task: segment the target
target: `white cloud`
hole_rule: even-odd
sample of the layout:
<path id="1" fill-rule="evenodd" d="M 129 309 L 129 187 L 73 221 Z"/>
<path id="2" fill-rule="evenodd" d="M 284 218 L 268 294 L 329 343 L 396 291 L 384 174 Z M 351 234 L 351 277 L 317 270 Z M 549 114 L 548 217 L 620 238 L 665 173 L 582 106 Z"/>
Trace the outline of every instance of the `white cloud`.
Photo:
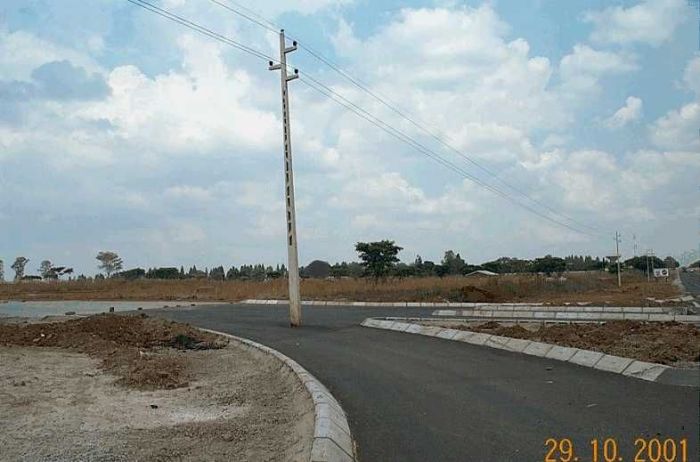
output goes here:
<path id="1" fill-rule="evenodd" d="M 389 23 L 378 29 L 374 35 L 362 39 L 355 36 L 349 24 L 341 20 L 334 42 L 337 51 L 350 63 L 350 68 L 367 69 L 366 81 L 373 82 L 373 90 L 399 103 L 400 108 L 411 108 L 411 112 L 466 148 L 474 149 L 474 155 L 495 159 L 512 158 L 513 142 L 534 127 L 566 124 L 569 120 L 554 94 L 548 90 L 553 67 L 546 57 L 531 56 L 529 44 L 522 38 L 508 40 L 509 28 L 489 4 L 479 7 L 402 9 Z M 351 88 L 342 86 L 340 90 L 382 115 L 394 119 L 396 115 Z M 493 149 L 494 136 L 482 147 L 482 141 L 488 132 L 506 134 L 507 153 Z M 523 154 L 519 146 L 514 157 Z"/>
<path id="2" fill-rule="evenodd" d="M 590 39 L 597 43 L 612 43 L 621 44 L 642 43 L 657 46 L 669 40 L 673 35 L 677 27 L 686 19 L 694 14 L 685 0 L 645 0 L 628 8 L 620 6 L 609 7 L 601 11 L 588 11 L 583 18 L 587 22 L 592 23 L 594 28 Z"/>
<path id="3" fill-rule="evenodd" d="M 207 238 L 207 233 L 198 225 L 191 223 L 184 222 L 176 225 L 170 230 L 168 240 L 177 243 L 191 243 L 203 241 Z"/>
<path id="4" fill-rule="evenodd" d="M 683 77 L 683 81 L 686 87 L 692 91 L 697 95 L 700 96 L 700 56 L 697 56 L 689 61 L 684 71 Z"/>
<path id="5" fill-rule="evenodd" d="M 310 15 L 328 9 L 333 10 L 344 6 L 353 4 L 355 0 L 287 0 L 283 1 L 275 0 L 260 0 L 251 8 L 264 16 L 277 16 L 283 13 L 293 12 L 305 15 Z"/>
<path id="6" fill-rule="evenodd" d="M 162 2 L 163 8 L 168 9 L 170 9 L 184 6 L 186 4 L 187 0 L 163 0 Z"/>
<path id="7" fill-rule="evenodd" d="M 556 133 L 554 133 L 547 136 L 542 143 L 542 148 L 546 150 L 551 148 L 564 146 L 570 141 L 568 137 L 564 135 Z"/>
<path id="8" fill-rule="evenodd" d="M 576 44 L 571 53 L 563 57 L 560 64 L 560 73 L 564 95 L 574 99 L 585 97 L 600 90 L 600 80 L 604 77 L 629 72 L 638 69 L 634 55 L 610 51 L 596 50 L 585 44 Z"/>
<path id="9" fill-rule="evenodd" d="M 637 97 L 631 96 L 626 99 L 625 105 L 616 111 L 610 118 L 606 119 L 605 124 L 608 128 L 615 129 L 621 128 L 632 122 L 639 120 L 642 114 L 643 101 Z"/>
<path id="10" fill-rule="evenodd" d="M 204 188 L 186 185 L 181 185 L 179 186 L 174 186 L 167 188 L 164 193 L 167 196 L 175 199 L 193 201 L 201 202 L 210 200 L 212 197 L 210 191 Z"/>
<path id="11" fill-rule="evenodd" d="M 244 149 L 265 149 L 279 144 L 279 123 L 274 112 L 262 110 L 248 100 L 248 95 L 256 87 L 251 75 L 243 71 L 232 72 L 223 64 L 220 46 L 187 36 L 180 42 L 184 55 L 184 72 L 164 74 L 149 78 L 134 66 L 121 66 L 111 71 L 108 81 L 113 94 L 104 101 L 86 107 L 81 113 L 87 120 L 107 120 L 118 136 L 133 143 L 152 148 L 178 152 L 193 152 L 206 153 L 214 150 L 225 149 L 235 152 Z"/>
<path id="12" fill-rule="evenodd" d="M 40 66 L 49 62 L 66 60 L 79 67 L 83 67 L 90 73 L 97 72 L 103 74 L 104 70 L 93 59 L 86 55 L 42 39 L 25 31 L 6 32 L 0 28 L 0 74 L 3 80 L 14 80 L 29 81 L 34 70 Z"/>
<path id="13" fill-rule="evenodd" d="M 700 103 L 694 102 L 683 106 L 678 110 L 669 111 L 666 115 L 656 120 L 650 127 L 650 133 L 652 142 L 657 146 L 664 149 L 683 151 L 700 151 L 700 135 L 699 131 L 700 123 Z"/>
<path id="14" fill-rule="evenodd" d="M 603 151 L 585 150 L 568 153 L 559 153 L 560 159 L 560 164 L 557 169 L 552 169 L 549 173 L 564 191 L 564 199 L 569 205 L 593 211 L 603 211 L 611 206 L 614 195 L 615 177 L 618 172 L 613 156 Z"/>

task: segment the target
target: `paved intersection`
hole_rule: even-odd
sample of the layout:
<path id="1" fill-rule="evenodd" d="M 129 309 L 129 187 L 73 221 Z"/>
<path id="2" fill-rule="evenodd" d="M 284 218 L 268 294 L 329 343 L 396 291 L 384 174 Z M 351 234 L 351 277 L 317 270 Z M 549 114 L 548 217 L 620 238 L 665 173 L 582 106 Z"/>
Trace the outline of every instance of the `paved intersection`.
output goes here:
<path id="1" fill-rule="evenodd" d="M 180 310 L 165 309 L 151 312 L 157 315 L 246 337 L 275 348 L 299 362 L 327 386 L 347 411 L 361 461 L 543 461 L 546 438 L 571 438 L 582 462 L 591 460 L 590 439 L 611 437 L 616 438 L 623 460 L 633 460 L 635 437 L 688 437 L 691 460 L 698 455 L 698 389 L 651 383 L 560 362 L 432 338 L 365 328 L 358 326 L 364 318 L 372 316 L 429 316 L 432 309 L 304 306 L 304 326 L 299 329 L 289 329 L 286 306 L 217 305 Z"/>

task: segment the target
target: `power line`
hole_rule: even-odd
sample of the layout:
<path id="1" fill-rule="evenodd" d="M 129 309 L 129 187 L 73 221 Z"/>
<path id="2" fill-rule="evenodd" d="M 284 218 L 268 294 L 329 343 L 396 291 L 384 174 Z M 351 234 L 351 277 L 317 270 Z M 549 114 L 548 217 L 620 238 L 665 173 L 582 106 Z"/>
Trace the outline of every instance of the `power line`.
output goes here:
<path id="1" fill-rule="evenodd" d="M 501 178 L 498 174 L 466 154 L 449 142 L 449 137 L 437 130 L 429 128 L 424 121 L 417 120 L 400 109 L 385 97 L 370 89 L 368 84 L 350 74 L 319 52 L 304 44 L 304 42 L 289 35 L 298 45 L 312 56 L 327 66 L 387 108 L 435 140 L 443 146 L 476 167 L 521 196 L 547 210 L 552 214 L 557 215 L 578 225 L 594 231 L 599 232 L 600 228 L 583 223 L 557 210 L 545 203 L 532 197 L 521 188 L 510 183 Z M 238 3 L 231 0 L 227 1 L 259 18 L 256 19 L 233 8 L 219 0 L 208 0 L 246 19 L 255 23 L 268 30 L 275 31 L 274 27 L 280 28 L 280 26 Z M 309 71 L 304 74 L 310 75 Z"/>
<path id="2" fill-rule="evenodd" d="M 369 122 L 423 154 L 465 178 L 520 207 L 550 222 L 581 234 L 591 235 L 591 233 L 582 230 L 548 216 L 533 208 L 516 200 L 505 192 L 480 180 L 463 169 L 433 151 L 409 136 L 366 111 L 326 86 L 305 75 L 301 75 L 300 81 L 308 86 L 332 100 Z"/>
<path id="3" fill-rule="evenodd" d="M 155 5 L 144 0 L 126 0 L 126 1 L 171 20 L 211 38 L 220 41 L 263 60 L 277 62 L 275 59 L 255 49 L 222 35 L 207 28 Z"/>
<path id="4" fill-rule="evenodd" d="M 484 182 L 448 160 L 444 159 L 432 150 L 426 147 L 409 136 L 370 113 L 311 76 L 305 75 L 301 81 L 322 94 L 340 104 L 359 116 L 451 170 L 488 190 L 513 203 L 548 221 L 578 233 L 591 235 L 590 233 L 548 216 L 533 208 L 516 200 L 512 196 L 490 184 Z M 177 15 L 167 10 L 158 7 L 144 0 L 127 0 L 128 2 L 141 7 L 214 39 L 266 61 L 279 64 L 279 61 L 261 52 L 213 31 L 192 21 Z"/>
<path id="5" fill-rule="evenodd" d="M 246 14 L 236 9 L 225 3 L 218 0 L 209 0 L 213 3 L 223 8 L 228 10 L 233 13 L 242 17 L 247 20 L 252 22 L 272 32 L 278 33 L 281 28 L 267 20 L 263 18 L 259 15 L 251 10 L 235 2 L 230 2 L 242 9 L 246 10 L 251 14 Z"/>
<path id="6" fill-rule="evenodd" d="M 443 146 L 490 176 L 507 187 L 534 203 L 546 209 L 553 214 L 558 215 L 574 223 L 592 230 L 599 231 L 599 229 L 578 221 L 558 211 L 546 204 L 532 197 L 520 188 L 502 179 L 499 175 L 464 153 L 439 136 L 440 134 L 426 127 L 427 124 L 418 122 L 381 96 L 371 90 L 364 84 L 360 80 L 353 77 L 345 71 L 301 43 L 299 43 L 299 47 L 305 50 L 345 78 L 366 93 L 415 127 L 428 135 Z"/>

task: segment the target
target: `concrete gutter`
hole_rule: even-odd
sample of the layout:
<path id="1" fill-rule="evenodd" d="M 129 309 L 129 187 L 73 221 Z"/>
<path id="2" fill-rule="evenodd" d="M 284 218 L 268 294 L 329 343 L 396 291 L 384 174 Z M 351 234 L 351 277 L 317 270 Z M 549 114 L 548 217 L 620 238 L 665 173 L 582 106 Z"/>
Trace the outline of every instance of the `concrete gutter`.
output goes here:
<path id="1" fill-rule="evenodd" d="M 276 350 L 248 339 L 208 329 L 201 330 L 226 337 L 234 340 L 252 349 L 274 356 L 293 372 L 305 387 L 313 402 L 315 414 L 314 435 L 309 462 L 355 462 L 354 444 L 345 412 L 327 388 L 317 379 L 295 361 Z"/>
<path id="2" fill-rule="evenodd" d="M 581 366 L 644 380 L 674 385 L 700 387 L 700 370 L 673 368 L 665 365 L 641 361 L 630 358 L 620 357 L 590 350 L 586 350 L 527 340 L 461 330 L 411 323 L 409 319 L 396 320 L 373 318 L 366 318 L 361 326 L 440 338 L 449 341 L 456 341 L 474 345 L 483 346 L 539 357 L 567 362 Z"/>

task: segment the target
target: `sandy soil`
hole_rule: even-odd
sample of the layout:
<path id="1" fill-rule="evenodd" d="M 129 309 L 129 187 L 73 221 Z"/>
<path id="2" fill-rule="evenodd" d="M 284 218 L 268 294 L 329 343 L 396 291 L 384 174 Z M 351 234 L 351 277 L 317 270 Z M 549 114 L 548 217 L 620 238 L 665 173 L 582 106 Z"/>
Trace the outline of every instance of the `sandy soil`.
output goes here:
<path id="1" fill-rule="evenodd" d="M 597 351 L 619 356 L 680 367 L 697 367 L 700 360 L 700 330 L 695 326 L 673 322 L 665 323 L 649 323 L 634 321 L 612 321 L 600 324 L 595 323 L 559 324 L 552 325 L 499 323 L 494 321 L 484 323 L 476 322 L 470 323 L 442 322 L 426 324 L 516 338 L 526 339 L 564 346 Z"/>
<path id="2" fill-rule="evenodd" d="M 187 381 L 174 388 L 159 386 L 142 387 L 139 383 L 126 383 L 118 370 L 110 369 L 98 355 L 77 352 L 75 348 L 0 346 L 0 417 L 0 461 L 133 461 L 137 460 L 160 461 L 171 460 L 194 461 L 285 461 L 308 460 L 313 433 L 314 414 L 312 402 L 295 376 L 273 358 L 232 343 L 220 349 L 194 350 L 158 347 L 148 352 L 174 362 L 186 373 Z"/>

